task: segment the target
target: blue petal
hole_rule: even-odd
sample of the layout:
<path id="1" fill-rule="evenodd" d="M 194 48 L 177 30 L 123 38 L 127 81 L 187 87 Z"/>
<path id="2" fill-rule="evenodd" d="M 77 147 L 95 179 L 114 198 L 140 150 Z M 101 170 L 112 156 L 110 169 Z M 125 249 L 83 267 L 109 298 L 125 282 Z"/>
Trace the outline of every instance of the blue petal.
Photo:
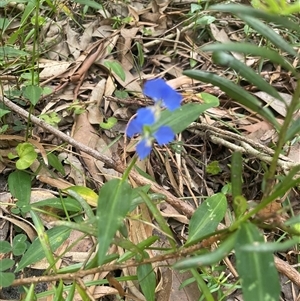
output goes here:
<path id="1" fill-rule="evenodd" d="M 145 82 L 143 89 L 143 93 L 147 96 L 151 98 L 155 101 L 163 100 L 162 101 L 164 106 L 170 110 L 172 111 L 180 107 L 180 104 L 182 100 L 182 96 L 171 87 L 162 79 L 159 78 L 157 79 L 150 80 Z"/>
<path id="2" fill-rule="evenodd" d="M 137 116 L 136 118 L 138 123 L 142 124 L 143 125 L 152 125 L 155 121 L 155 112 L 153 107 L 148 107 L 146 108 L 142 108 L 137 110 Z"/>
<path id="3" fill-rule="evenodd" d="M 175 110 L 179 108 L 182 100 L 182 95 L 177 92 L 170 87 L 168 86 L 170 88 L 165 89 L 164 93 L 163 102 L 164 106 L 171 111 Z"/>
<path id="4" fill-rule="evenodd" d="M 174 140 L 175 136 L 175 135 L 173 131 L 170 127 L 166 126 L 161 126 L 153 135 L 157 141 L 159 145 L 167 144 L 168 143 Z"/>
<path id="5" fill-rule="evenodd" d="M 126 131 L 126 135 L 130 138 L 136 134 L 141 134 L 143 130 L 143 126 L 146 125 L 152 125 L 155 121 L 155 112 L 154 108 L 150 107 L 146 108 L 142 108 L 138 110 L 137 111 L 137 116 L 132 120 L 130 122 L 127 127 Z"/>
<path id="6" fill-rule="evenodd" d="M 152 145 L 151 140 L 145 139 L 141 139 L 137 145 L 136 146 L 136 150 L 138 155 L 141 160 L 145 159 L 150 153 L 152 148 Z"/>
<path id="7" fill-rule="evenodd" d="M 143 125 L 135 118 L 136 119 L 131 120 L 128 125 L 126 129 L 126 135 L 131 138 L 133 136 L 136 134 L 140 134 L 141 133 L 143 129 Z"/>

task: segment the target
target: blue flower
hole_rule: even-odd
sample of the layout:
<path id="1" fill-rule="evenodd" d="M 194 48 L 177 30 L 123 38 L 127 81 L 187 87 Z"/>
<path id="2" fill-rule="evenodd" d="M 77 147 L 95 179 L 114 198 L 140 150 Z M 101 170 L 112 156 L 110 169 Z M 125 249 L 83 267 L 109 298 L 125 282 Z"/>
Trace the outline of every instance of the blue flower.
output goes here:
<path id="1" fill-rule="evenodd" d="M 143 127 L 148 125 L 149 126 L 153 124 L 156 120 L 156 116 L 154 107 L 150 107 L 146 108 L 142 108 L 138 110 L 137 111 L 137 116 L 132 120 L 130 122 L 127 127 L 126 131 L 126 135 L 130 137 L 130 138 L 136 134 L 142 134 L 143 130 Z"/>
<path id="2" fill-rule="evenodd" d="M 150 153 L 152 149 L 152 144 L 155 138 L 160 146 L 164 144 L 166 144 L 174 140 L 175 135 L 173 131 L 170 127 L 166 126 L 161 126 L 157 131 L 151 134 L 146 131 L 143 136 L 143 137 L 138 143 L 136 147 L 136 150 L 140 159 L 142 160 L 146 158 Z"/>
<path id="3" fill-rule="evenodd" d="M 160 102 L 161 101 L 163 106 L 172 111 L 180 107 L 180 104 L 182 100 L 182 96 L 171 87 L 162 79 L 158 78 L 158 79 L 149 80 L 145 82 L 143 89 L 143 93 L 147 96 L 151 98 L 156 102 Z"/>
<path id="4" fill-rule="evenodd" d="M 174 140 L 175 135 L 173 131 L 170 127 L 166 126 L 160 126 L 155 132 L 151 131 L 151 125 L 155 124 L 156 118 L 156 112 L 155 107 L 150 107 L 146 108 L 142 108 L 137 111 L 137 116 L 132 120 L 130 122 L 127 127 L 126 131 L 126 135 L 131 138 L 136 134 L 142 134 L 142 139 L 137 143 L 136 150 L 139 157 L 142 160 L 147 157 L 150 153 L 152 149 L 152 145 L 154 140 L 156 140 L 160 146 L 168 143 Z"/>

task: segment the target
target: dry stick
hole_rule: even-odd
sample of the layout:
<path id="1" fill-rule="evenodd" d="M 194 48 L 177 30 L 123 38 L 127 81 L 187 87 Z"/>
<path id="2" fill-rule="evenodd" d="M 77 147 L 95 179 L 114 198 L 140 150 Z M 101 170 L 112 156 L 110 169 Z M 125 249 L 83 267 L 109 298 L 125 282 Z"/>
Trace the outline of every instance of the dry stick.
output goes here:
<path id="1" fill-rule="evenodd" d="M 294 283 L 300 288 L 300 274 L 296 269 L 291 266 L 285 261 L 275 256 L 274 257 L 275 263 L 277 270 L 286 276 Z"/>
<path id="2" fill-rule="evenodd" d="M 80 270 L 73 273 L 60 274 L 56 274 L 44 276 L 36 276 L 28 278 L 19 279 L 15 279 L 11 285 L 12 286 L 17 286 L 29 284 L 33 283 L 46 282 L 50 282 L 60 280 L 75 280 L 83 277 L 89 275 L 97 273 L 105 272 L 109 272 L 117 270 L 122 270 L 129 267 L 136 267 L 143 264 L 153 263 L 160 262 L 165 262 L 167 260 L 171 259 L 175 260 L 194 253 L 197 249 L 198 250 L 206 245 L 207 240 L 203 240 L 203 241 L 197 244 L 182 250 L 176 250 L 175 253 L 160 255 L 153 257 L 145 259 L 141 262 L 131 260 L 123 264 L 117 264 L 105 265 L 93 268 L 86 270 Z M 220 239 L 220 235 L 216 235 L 211 243 L 215 242 Z M 166 264 L 164 263 L 161 266 Z"/>
<path id="3" fill-rule="evenodd" d="M 222 145 L 232 150 L 237 151 L 251 155 L 265 162 L 270 163 L 272 160 L 274 153 L 274 151 L 266 146 L 265 146 L 246 137 L 224 130 L 217 128 L 207 124 L 202 124 L 194 122 L 187 128 L 193 132 L 202 136 L 208 136 L 212 142 Z M 286 172 L 300 164 L 294 161 L 283 155 L 279 155 L 278 166 L 282 168 Z M 235 143 L 230 142 L 227 140 L 234 140 Z M 236 144 L 237 140 L 241 144 L 239 145 Z M 209 133 L 209 135 L 206 134 Z"/>
<path id="4" fill-rule="evenodd" d="M 74 147 L 78 150 L 90 155 L 96 159 L 101 161 L 111 168 L 123 174 L 126 168 L 120 160 L 116 161 L 81 143 L 48 124 L 36 117 L 31 114 L 30 120 L 35 124 L 41 127 L 45 130 L 53 134 Z M 133 169 L 130 173 L 130 177 L 138 184 L 142 186 L 146 185 L 150 185 L 151 190 L 154 192 L 164 194 L 168 203 L 183 213 L 189 218 L 193 215 L 194 210 L 191 206 L 177 198 L 161 186 L 143 177 Z M 21 108 L 5 97 L 0 97 L 0 101 L 2 101 L 5 105 L 25 119 L 29 119 L 29 113 L 25 110 Z"/>

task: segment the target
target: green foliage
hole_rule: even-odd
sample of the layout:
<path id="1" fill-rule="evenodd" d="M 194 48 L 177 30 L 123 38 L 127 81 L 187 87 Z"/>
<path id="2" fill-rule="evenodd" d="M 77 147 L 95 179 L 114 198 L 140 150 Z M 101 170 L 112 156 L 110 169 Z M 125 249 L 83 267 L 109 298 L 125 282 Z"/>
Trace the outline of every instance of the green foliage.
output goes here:
<path id="1" fill-rule="evenodd" d="M 270 109 L 263 106 L 263 104 L 254 96 L 239 86 L 227 79 L 219 76 L 210 72 L 197 70 L 187 70 L 182 73 L 187 76 L 203 82 L 210 83 L 218 87 L 222 90 L 229 96 L 242 105 L 248 107 L 253 111 L 257 113 L 266 119 L 277 129 L 279 129 L 279 125 L 276 119 Z"/>
<path id="2" fill-rule="evenodd" d="M 22 171 L 18 170 L 16 170 L 9 175 L 8 180 L 8 186 L 9 190 L 14 198 L 18 199 L 17 200 L 16 204 L 17 208 L 11 210 L 16 214 L 20 212 L 25 213 L 29 211 L 30 209 L 29 205 L 30 201 L 31 189 L 31 177 L 26 173 Z"/>
<path id="3" fill-rule="evenodd" d="M 61 162 L 55 154 L 51 153 L 47 153 L 47 156 L 50 167 L 51 165 L 54 168 L 64 176 L 65 176 L 65 171 L 63 166 Z"/>
<path id="4" fill-rule="evenodd" d="M 214 292 L 220 300 L 226 297 L 222 291 L 227 285 L 227 278 L 221 270 L 223 260 L 229 253 L 236 257 L 236 264 L 245 301 L 260 300 L 278 300 L 280 294 L 278 275 L 274 264 L 273 253 L 287 249 L 299 243 L 300 227 L 299 216 L 295 216 L 279 226 L 287 238 L 283 241 L 265 242 L 255 216 L 269 204 L 300 184 L 298 176 L 300 167 L 293 168 L 277 179 L 276 185 L 272 183 L 277 174 L 277 161 L 285 143 L 296 137 L 300 129 L 299 120 L 292 120 L 293 113 L 299 108 L 300 84 L 298 71 L 282 53 L 287 53 L 293 58 L 298 57 L 293 46 L 269 25 L 274 24 L 281 28 L 300 33 L 299 25 L 288 18 L 276 14 L 285 15 L 299 10 L 296 5 L 269 0 L 263 2 L 253 1 L 252 5 L 260 10 L 246 6 L 230 4 L 220 4 L 210 7 L 212 11 L 232 13 L 245 22 L 254 33 L 258 33 L 266 41 L 265 46 L 246 42 L 209 44 L 203 47 L 200 51 L 211 51 L 214 64 L 233 71 L 258 89 L 283 102 L 287 109 L 287 115 L 283 125 L 279 124 L 272 111 L 255 96 L 233 81 L 216 74 L 201 70 L 186 70 L 184 74 L 194 79 L 217 86 L 235 101 L 266 120 L 278 131 L 279 137 L 272 163 L 267 168 L 262 187 L 262 198 L 255 207 L 249 208 L 248 202 L 243 193 L 243 159 L 240 153 L 233 153 L 231 167 L 231 183 L 226 184 L 219 193 L 210 196 L 199 205 L 189 221 L 187 242 L 179 248 L 168 223 L 157 205 L 167 199 L 164 195 L 150 193 L 150 186 L 132 188 L 128 180 L 129 171 L 133 168 L 150 181 L 155 181 L 132 161 L 121 179 L 110 180 L 97 191 L 81 186 L 74 186 L 64 190 L 60 196 L 30 204 L 32 177 L 24 171 L 36 160 L 37 154 L 30 142 L 20 143 L 16 148 L 16 154 L 10 154 L 9 159 L 16 159 L 17 170 L 10 174 L 8 180 L 9 191 L 17 201 L 11 212 L 17 214 L 30 215 L 38 236 L 27 249 L 26 235 L 16 235 L 11 244 L 6 241 L 0 241 L 0 252 L 22 257 L 16 269 L 14 260 L 4 259 L 0 261 L 0 286 L 5 287 L 11 285 L 15 278 L 14 274 L 46 257 L 52 273 L 75 273 L 110 263 L 125 264 L 129 260 L 134 260 L 138 263 L 136 274 L 121 281 L 137 280 L 147 301 L 155 300 L 156 276 L 153 264 L 142 262 L 149 259 L 150 251 L 161 235 L 150 236 L 137 243 L 131 240 L 127 226 L 129 219 L 143 219 L 142 215 L 136 217 L 136 208 L 140 206 L 149 210 L 155 228 L 168 239 L 168 248 L 160 247 L 161 257 L 173 255 L 175 259 L 187 253 L 171 267 L 178 270 L 188 270 L 191 276 L 181 287 L 195 281 L 202 292 L 202 300 L 214 300 Z M 47 92 L 39 86 L 39 77 L 35 64 L 37 53 L 11 46 L 24 44 L 35 36 L 36 30 L 46 22 L 46 18 L 38 14 L 40 3 L 33 1 L 18 1 L 25 3 L 18 30 L 10 35 L 6 45 L 0 48 L 0 64 L 17 60 L 24 70 L 19 76 L 23 87 L 10 93 L 15 96 L 23 96 L 31 105 L 30 111 Z M 233 52 L 255 56 L 279 65 L 296 79 L 297 85 L 292 103 L 288 106 L 275 88 L 250 67 L 229 53 Z M 97 251 L 84 263 L 75 264 L 56 270 L 54 253 L 70 235 L 72 229 L 94 237 L 98 245 Z M 158 128 L 162 125 L 170 126 L 176 134 L 181 133 L 206 110 L 219 106 L 219 98 L 207 93 L 199 93 L 200 103 L 187 103 L 174 112 L 163 111 Z M 61 280 L 50 292 L 56 300 L 73 300 L 76 292 L 84 300 L 89 300 L 87 292 L 76 281 L 67 286 Z M 192 3 L 189 14 L 198 29 L 217 20 L 214 16 L 203 14 L 204 8 L 199 4 Z M 116 61 L 105 61 L 103 65 L 124 82 L 126 77 L 122 66 Z M 64 167 L 55 154 L 47 153 L 49 165 L 61 174 L 65 175 Z M 50 230 L 45 229 L 39 213 L 48 211 L 56 218 Z M 39 116 L 48 123 L 56 127 L 61 119 L 55 112 Z M 84 13 L 91 9 L 104 10 L 103 6 L 95 1 L 74 1 L 85 6 Z M 137 65 L 141 68 L 145 63 L 143 45 L 136 41 Z M 213 161 L 205 168 L 208 174 L 217 175 L 222 172 L 218 161 Z M 131 17 L 125 18 L 114 16 L 112 20 L 116 29 L 133 21 Z M 227 204 L 227 198 L 234 211 L 225 229 L 219 230 L 218 226 L 231 209 Z M 1 132 L 6 131 L 5 118 L 10 112 L 6 107 L 0 107 L 0 117 L 3 123 Z M 109 247 L 114 244 L 126 250 L 124 254 L 108 254 Z M 111 129 L 118 120 L 111 118 L 99 125 L 104 129 Z M 74 102 L 69 109 L 80 115 L 85 110 L 81 104 Z M 207 238 L 216 241 L 217 248 L 209 251 L 203 243 Z M 34 284 L 26 289 L 26 300 L 35 300 Z M 5 34 L 9 26 L 8 20 L 0 18 L 0 26 Z M 128 92 L 117 90 L 114 95 L 121 98 L 128 98 Z M 173 147 L 177 154 L 185 155 L 179 143 Z M 153 35 L 152 30 L 143 27 L 143 35 Z M 190 67 L 196 66 L 197 60 L 190 59 Z M 56 9 L 50 0 L 46 2 L 52 10 Z M 99 284 L 106 284 L 108 280 L 100 280 Z M 190 251 L 196 243 L 198 248 Z M 30 57 L 33 61 L 27 66 Z"/>
<path id="5" fill-rule="evenodd" d="M 36 238 L 25 253 L 21 259 L 15 271 L 16 272 L 20 271 L 26 267 L 39 261 L 45 257 L 45 253 L 46 247 L 50 246 L 50 248 L 47 252 L 51 250 L 54 252 L 70 235 L 70 229 L 62 226 L 58 226 L 44 232 L 47 237 L 49 244 L 45 245 L 43 240 L 41 240 L 41 236 Z"/>
<path id="6" fill-rule="evenodd" d="M 9 287 L 13 281 L 14 281 L 15 277 L 14 273 L 10 272 L 4 272 L 9 269 L 13 266 L 15 262 L 11 259 L 6 258 L 1 260 L 0 261 L 0 285 L 3 287 Z"/>
<path id="7" fill-rule="evenodd" d="M 172 112 L 166 110 L 162 112 L 160 120 L 152 127 L 154 131 L 163 125 L 166 125 L 172 128 L 175 133 L 180 133 L 190 125 L 192 121 L 193 121 L 202 113 L 206 110 L 212 107 L 218 106 L 219 103 L 217 102 L 206 103 L 202 104 L 192 103 L 187 104 L 182 106 L 178 109 Z"/>
<path id="8" fill-rule="evenodd" d="M 256 244 L 264 241 L 264 239 L 257 227 L 250 223 L 243 223 L 238 231 L 235 248 L 235 250 L 237 261 L 237 269 L 240 275 L 243 292 L 244 300 L 278 300 L 280 292 L 280 286 L 279 279 L 274 262 L 273 254 L 270 252 L 259 252 L 251 250 L 246 250 L 242 247 L 249 244 Z"/>
<path id="9" fill-rule="evenodd" d="M 117 119 L 114 117 L 109 117 L 107 120 L 107 122 L 104 122 L 100 123 L 100 127 L 106 130 L 112 129 L 117 122 Z"/>
<path id="10" fill-rule="evenodd" d="M 227 207 L 227 203 L 225 195 L 221 193 L 218 193 L 206 199 L 198 208 L 195 212 L 190 221 L 189 228 L 189 235 L 185 247 L 195 243 L 206 236 L 213 233 L 216 229 L 219 223 L 224 217 Z"/>
<path id="11" fill-rule="evenodd" d="M 55 112 L 52 112 L 47 114 L 42 114 L 38 117 L 43 120 L 47 123 L 55 127 L 58 127 L 58 123 L 61 121 L 61 117 Z"/>
<path id="12" fill-rule="evenodd" d="M 246 301 L 257 300 L 278 300 L 280 292 L 279 281 L 273 258 L 273 252 L 289 247 L 299 241 L 299 236 L 294 240 L 288 240 L 281 244 L 276 242 L 270 244 L 265 242 L 257 226 L 249 222 L 249 218 L 253 216 L 279 197 L 283 195 L 293 187 L 297 187 L 299 181 L 296 175 L 300 168 L 292 168 L 287 175 L 282 177 L 277 185 L 272 185 L 276 171 L 277 163 L 282 146 L 299 132 L 299 122 L 292 119 L 293 114 L 298 107 L 298 101 L 300 93 L 300 86 L 299 75 L 291 63 L 277 52 L 266 47 L 245 43 L 223 43 L 204 46 L 203 51 L 213 51 L 212 57 L 215 63 L 233 70 L 260 90 L 279 100 L 285 102 L 277 91 L 260 76 L 245 64 L 227 52 L 239 52 L 244 54 L 256 55 L 280 65 L 294 75 L 297 81 L 297 87 L 292 102 L 287 108 L 287 114 L 283 126 L 279 125 L 271 111 L 264 107 L 262 103 L 255 97 L 238 85 L 218 75 L 209 72 L 197 70 L 188 70 L 183 73 L 191 77 L 217 86 L 235 101 L 257 113 L 271 123 L 279 131 L 279 139 L 273 160 L 266 174 L 262 189 L 265 194 L 260 203 L 253 209 L 248 212 L 247 200 L 242 196 L 242 167 L 243 161 L 241 155 L 237 153 L 233 155 L 231 169 L 232 191 L 235 220 L 230 228 L 229 236 L 214 252 L 202 254 L 183 260 L 175 264 L 174 268 L 183 269 L 196 267 L 200 265 L 210 265 L 220 260 L 234 248 L 237 260 L 237 267 L 242 284 L 243 296 Z M 244 6 L 231 4 L 219 4 L 211 7 L 212 10 L 234 13 L 267 40 L 270 44 L 291 55 L 296 56 L 293 47 L 269 26 L 262 21 L 277 23 L 286 28 L 299 31 L 296 24 L 287 18 L 273 15 Z M 198 211 L 202 210 L 203 203 L 191 218 L 188 243 L 198 225 L 192 222 Z M 201 219 L 197 218 L 198 222 L 202 221 L 207 213 L 207 208 L 201 213 Z M 205 287 L 199 279 L 198 285 L 205 291 Z M 294 231 L 291 227 L 289 231 Z"/>
<path id="13" fill-rule="evenodd" d="M 32 144 L 27 142 L 23 143 L 19 143 L 16 148 L 17 154 L 18 155 L 15 155 L 11 153 L 8 154 L 8 158 L 12 159 L 19 158 L 16 162 L 16 167 L 20 170 L 24 170 L 31 166 L 37 157 L 37 153 L 36 153 L 34 148 Z"/>
<path id="14" fill-rule="evenodd" d="M 27 249 L 27 245 L 26 243 L 27 237 L 23 234 L 19 234 L 15 236 L 12 243 L 12 247 L 7 241 L 0 241 L 0 253 L 5 253 L 12 252 L 14 256 L 19 256 L 23 254 L 26 250 Z"/>
<path id="15" fill-rule="evenodd" d="M 99 243 L 98 258 L 99 264 L 103 263 L 108 248 L 111 242 L 117 231 L 121 226 L 122 222 L 129 210 L 131 202 L 132 196 L 132 189 L 128 183 L 123 180 L 115 179 L 106 183 L 101 189 L 99 195 L 97 212 L 98 222 L 97 229 L 98 227 L 98 239 Z"/>
<path id="16" fill-rule="evenodd" d="M 155 301 L 155 297 L 156 277 L 154 271 L 151 264 L 143 264 L 138 266 L 137 271 L 138 281 L 142 291 L 147 301 Z M 149 258 L 149 255 L 144 250 L 143 255 L 144 258 Z"/>
<path id="17" fill-rule="evenodd" d="M 215 175 L 219 174 L 222 170 L 219 165 L 219 162 L 217 161 L 213 161 L 209 163 L 206 168 L 206 171 L 208 174 Z"/>
<path id="18" fill-rule="evenodd" d="M 35 106 L 39 100 L 42 94 L 42 88 L 36 85 L 29 85 L 25 87 L 24 91 L 24 95 L 30 102 L 33 106 Z"/>
<path id="19" fill-rule="evenodd" d="M 116 75 L 123 81 L 125 81 L 126 77 L 124 70 L 122 66 L 119 62 L 115 61 L 105 61 L 104 64 L 108 69 Z"/>

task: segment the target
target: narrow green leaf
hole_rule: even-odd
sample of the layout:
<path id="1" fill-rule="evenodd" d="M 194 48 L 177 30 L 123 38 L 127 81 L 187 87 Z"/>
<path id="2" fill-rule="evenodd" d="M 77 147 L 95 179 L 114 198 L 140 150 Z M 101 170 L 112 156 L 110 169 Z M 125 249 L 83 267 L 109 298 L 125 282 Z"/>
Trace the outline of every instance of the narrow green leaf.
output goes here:
<path id="1" fill-rule="evenodd" d="M 234 247 L 236 239 L 236 233 L 231 233 L 229 237 L 223 242 L 220 245 L 217 249 L 212 252 L 190 257 L 179 261 L 173 265 L 173 268 L 179 270 L 199 267 L 200 266 L 206 266 L 210 265 L 215 264 L 223 259 Z"/>
<path id="2" fill-rule="evenodd" d="M 260 47 L 256 45 L 248 43 L 239 43 L 232 42 L 228 43 L 218 43 L 206 45 L 200 49 L 206 51 L 224 51 L 237 52 L 242 53 L 246 55 L 249 54 L 258 56 L 269 60 L 275 63 L 280 65 L 288 71 L 292 72 L 293 76 L 298 76 L 297 72 L 293 66 L 282 56 L 277 52 L 268 48 L 264 47 Z"/>
<path id="3" fill-rule="evenodd" d="M 111 70 L 114 73 L 123 81 L 125 81 L 126 77 L 124 70 L 124 69 L 120 63 L 116 61 L 104 61 L 104 66 Z"/>
<path id="4" fill-rule="evenodd" d="M 29 288 L 29 289 L 25 287 L 24 287 L 26 294 L 26 299 L 25 297 L 24 301 L 29 301 L 36 300 L 35 291 L 34 292 L 35 284 L 32 283 Z"/>
<path id="5" fill-rule="evenodd" d="M 142 264 L 137 267 L 137 275 L 139 284 L 144 295 L 147 301 L 155 301 L 155 297 L 156 277 L 154 271 L 151 264 Z M 144 258 L 149 258 L 148 252 L 144 251 Z"/>
<path id="6" fill-rule="evenodd" d="M 247 208 L 247 203 L 246 199 L 242 196 L 242 171 L 243 167 L 242 154 L 238 152 L 234 152 L 232 155 L 231 166 L 231 180 L 232 188 L 233 206 L 235 214 L 236 219 L 243 215 L 245 212 Z"/>
<path id="7" fill-rule="evenodd" d="M 287 131 L 287 133 L 285 137 L 285 142 L 291 141 L 296 135 L 300 133 L 300 118 L 295 119 L 297 120 L 293 120 L 289 127 Z"/>
<path id="8" fill-rule="evenodd" d="M 29 56 L 29 53 L 26 52 L 15 48 L 16 47 L 10 46 L 3 46 L 1 47 L 0 48 L 0 57 L 3 61 L 4 58 L 8 59 L 9 58 L 15 58 L 20 57 Z"/>
<path id="9" fill-rule="evenodd" d="M 62 280 L 60 280 L 58 286 L 59 287 L 55 287 L 55 293 L 53 301 L 59 301 L 63 300 L 63 297 L 62 292 L 63 294 L 63 289 L 64 285 Z"/>
<path id="10" fill-rule="evenodd" d="M 28 249 L 23 256 L 17 267 L 16 272 L 17 272 L 30 265 L 37 262 L 45 257 L 45 254 L 41 245 L 41 242 L 39 238 L 36 238 L 32 244 L 30 245 Z M 69 237 L 70 233 L 71 230 L 69 228 L 62 226 L 57 226 L 47 231 L 46 232 L 49 239 L 50 245 L 53 252 Z"/>
<path id="11" fill-rule="evenodd" d="M 222 90 L 229 96 L 235 100 L 235 101 L 257 113 L 273 124 L 276 129 L 280 129 L 280 126 L 269 108 L 263 107 L 260 101 L 255 97 L 246 91 L 241 87 L 233 83 L 229 80 L 221 77 L 215 74 L 209 72 L 197 70 L 188 70 L 183 72 L 183 74 L 189 77 L 218 86 Z"/>
<path id="12" fill-rule="evenodd" d="M 210 289 L 207 284 L 199 273 L 196 269 L 191 269 L 191 272 L 197 282 L 197 284 L 202 293 L 205 298 L 206 301 L 214 301 L 215 299 L 212 294 Z"/>
<path id="13" fill-rule="evenodd" d="M 22 171 L 18 170 L 16 170 L 9 175 L 8 180 L 8 184 L 9 190 L 14 197 L 20 202 L 25 205 L 27 205 L 30 203 L 31 187 L 31 179 L 30 175 Z"/>
<path id="14" fill-rule="evenodd" d="M 219 223 L 224 217 L 227 207 L 227 201 L 225 195 L 221 193 L 216 193 L 218 194 L 213 195 L 205 200 L 197 209 L 194 213 L 190 221 L 189 228 L 189 232 L 188 239 L 185 245 L 186 247 L 198 241 L 203 237 L 214 232 L 217 227 Z"/>
<path id="15" fill-rule="evenodd" d="M 93 211 L 88 202 L 88 199 L 91 198 L 94 200 L 96 197 L 96 193 L 92 190 L 89 188 L 82 186 L 72 186 L 65 190 L 68 194 L 78 201 L 84 210 L 85 214 L 87 215 L 88 219 L 92 220 L 95 216 Z"/>
<path id="16" fill-rule="evenodd" d="M 216 4 L 218 5 L 213 5 L 209 7 L 210 10 L 214 10 L 220 12 L 228 12 L 232 14 L 237 14 L 249 16 L 256 18 L 259 18 L 271 23 L 281 24 L 284 28 L 290 29 L 299 33 L 300 33 L 300 31 L 299 24 L 294 22 L 290 20 L 290 18 L 284 16 L 280 16 L 276 14 L 272 14 L 262 11 L 264 10 L 258 9 L 252 8 L 252 7 L 248 5 L 232 4 Z"/>
<path id="17" fill-rule="evenodd" d="M 83 209 L 82 208 L 79 204 L 78 201 L 70 197 L 66 197 L 61 199 L 59 198 L 52 198 L 37 202 L 32 206 L 32 208 L 39 207 L 49 206 L 50 207 L 59 209 L 64 210 L 64 207 L 67 211 L 74 212 L 78 212 Z M 63 207 L 62 203 L 63 201 L 64 205 Z"/>
<path id="18" fill-rule="evenodd" d="M 67 299 L 66 297 L 65 301 L 73 301 L 74 299 L 75 290 L 76 286 L 76 282 L 74 281 L 71 286 L 69 291 L 68 292 Z"/>
<path id="19" fill-rule="evenodd" d="M 231 176 L 232 190 L 232 194 L 233 198 L 242 194 L 242 168 L 243 170 L 242 154 L 239 152 L 235 152 L 232 154 L 231 165 Z"/>
<path id="20" fill-rule="evenodd" d="M 55 269 L 56 269 L 54 256 L 53 255 L 53 251 L 50 244 L 49 238 L 46 232 L 42 221 L 38 215 L 35 211 L 31 210 L 30 213 L 32 219 L 34 224 L 43 250 L 46 258 L 49 263 L 49 265 Z"/>
<path id="21" fill-rule="evenodd" d="M 85 5 L 98 10 L 103 10 L 103 8 L 102 4 L 99 4 L 98 2 L 90 0 L 75 0 L 73 1 L 82 5 Z"/>
<path id="22" fill-rule="evenodd" d="M 222 51 L 216 51 L 215 53 L 214 51 L 212 58 L 215 63 L 220 65 L 232 68 L 234 70 L 247 80 L 248 82 L 253 84 L 262 91 L 266 92 L 267 93 L 277 99 L 283 101 L 281 102 L 285 102 L 284 100 L 275 88 L 274 88 L 252 69 L 240 61 L 234 58 L 233 56 L 226 53 Z"/>
<path id="23" fill-rule="evenodd" d="M 287 175 L 287 176 L 284 177 L 280 183 L 275 186 L 273 193 L 267 197 L 266 198 L 267 200 L 268 198 L 270 202 L 280 197 L 290 189 L 294 187 L 297 187 L 300 182 L 300 178 L 298 177 L 294 177 L 300 170 L 300 166 L 298 165 L 294 167 L 293 167 Z"/>
<path id="24" fill-rule="evenodd" d="M 275 266 L 272 252 L 262 252 L 244 251 L 243 246 L 250 244 L 264 243 L 264 239 L 258 229 L 252 223 L 244 223 L 238 231 L 238 233 L 235 248 L 237 263 L 237 268 L 241 281 L 244 301 L 263 300 L 278 301 L 280 293 L 280 284 L 278 274 Z"/>
<path id="25" fill-rule="evenodd" d="M 200 104 L 194 103 L 190 103 L 180 107 L 180 108 L 176 110 L 171 112 L 168 110 L 163 111 L 160 118 L 157 123 L 153 126 L 153 130 L 157 129 L 163 125 L 166 125 L 171 127 L 175 133 L 180 133 L 185 129 L 194 121 L 205 111 L 210 108 L 215 107 L 219 105 L 219 103 L 208 103 Z"/>
<path id="26" fill-rule="evenodd" d="M 139 65 L 141 68 L 144 64 L 144 54 L 141 44 L 138 42 L 136 42 L 136 46 L 138 51 L 138 59 Z"/>
<path id="27" fill-rule="evenodd" d="M 0 286 L 3 287 L 8 287 L 12 284 L 15 279 L 15 275 L 13 273 L 9 272 L 0 272 Z M 1 260 L 0 263 L 1 265 Z"/>
<path id="28" fill-rule="evenodd" d="M 50 152 L 48 152 L 47 155 L 48 161 L 50 166 L 52 166 L 54 168 L 64 176 L 65 176 L 65 171 L 63 166 L 61 162 L 56 155 Z"/>
<path id="29" fill-rule="evenodd" d="M 292 226 L 296 224 L 300 224 L 300 215 L 295 215 L 297 216 L 294 216 L 290 218 L 286 221 L 285 222 L 284 224 L 288 226 Z"/>
<path id="30" fill-rule="evenodd" d="M 300 242 L 300 238 L 296 237 L 294 238 L 286 241 L 281 243 L 282 242 L 261 242 L 254 244 L 256 245 L 250 244 L 246 244 L 240 247 L 241 251 L 256 252 L 272 252 L 272 253 L 280 251 L 285 251 L 296 245 Z"/>
<path id="31" fill-rule="evenodd" d="M 284 51 L 294 56 L 297 56 L 297 52 L 277 33 L 269 26 L 262 22 L 256 18 L 250 17 L 246 15 L 244 15 L 238 14 L 238 17 L 245 21 L 245 22 L 263 36 L 272 42 L 275 46 Z"/>
<path id="32" fill-rule="evenodd" d="M 156 241 L 160 238 L 157 236 L 152 236 L 139 243 L 135 246 L 138 250 L 144 250 L 144 249 L 149 247 L 150 246 Z M 121 263 L 128 260 L 136 255 L 138 252 L 133 249 L 131 251 L 127 251 L 122 255 L 120 257 L 117 261 L 119 263 Z"/>
<path id="33" fill-rule="evenodd" d="M 132 189 L 128 183 L 122 180 L 118 179 L 113 179 L 103 185 L 100 191 L 99 195 L 97 212 L 98 222 L 98 237 L 99 247 L 98 254 L 99 264 L 103 263 L 105 259 L 105 255 L 112 241 L 115 234 L 121 225 L 123 220 L 128 212 L 131 204 L 132 194 Z"/>
<path id="34" fill-rule="evenodd" d="M 35 106 L 39 100 L 43 92 L 41 87 L 36 85 L 28 85 L 30 86 L 26 86 L 24 92 L 24 96 L 30 101 L 33 106 Z"/>
<path id="35" fill-rule="evenodd" d="M 91 300 L 85 289 L 80 285 L 77 282 L 76 284 L 76 289 L 77 291 L 80 295 L 82 301 L 89 301 Z"/>
<path id="36" fill-rule="evenodd" d="M 167 237 L 168 240 L 170 244 L 173 249 L 176 249 L 176 245 L 175 240 L 173 236 L 173 234 L 169 226 L 166 221 L 166 220 L 161 214 L 161 213 L 156 206 L 151 200 L 150 198 L 145 192 L 141 191 L 140 194 L 154 218 L 157 222 L 160 228 L 164 233 Z"/>

